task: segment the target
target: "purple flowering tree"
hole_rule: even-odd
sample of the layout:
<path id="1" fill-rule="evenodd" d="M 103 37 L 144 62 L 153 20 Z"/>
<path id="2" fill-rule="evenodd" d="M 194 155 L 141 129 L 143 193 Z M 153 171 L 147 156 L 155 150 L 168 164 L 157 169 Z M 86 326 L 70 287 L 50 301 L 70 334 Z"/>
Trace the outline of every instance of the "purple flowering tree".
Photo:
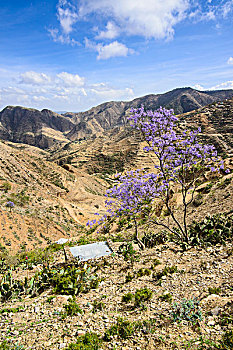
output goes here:
<path id="1" fill-rule="evenodd" d="M 146 111 L 142 108 L 132 110 L 132 115 L 128 118 L 131 122 L 132 127 L 139 130 L 147 144 L 143 151 L 150 153 L 154 162 L 154 170 L 151 174 L 138 170 L 119 176 L 116 185 L 106 192 L 108 199 L 106 203 L 109 216 L 117 216 L 125 214 L 129 215 L 135 225 L 135 234 L 138 241 L 138 222 L 140 223 L 141 217 L 147 215 L 147 219 L 150 223 L 164 227 L 172 233 L 181 242 L 189 244 L 189 233 L 187 223 L 187 211 L 188 207 L 193 201 L 196 187 L 201 176 L 208 170 L 219 172 L 220 169 L 224 169 L 223 161 L 217 156 L 217 152 L 213 145 L 204 145 L 199 142 L 198 137 L 201 131 L 200 128 L 194 131 L 186 129 L 180 127 L 178 118 L 173 114 L 173 110 L 168 110 L 161 108 L 156 111 Z M 162 202 L 173 222 L 173 227 L 167 224 L 156 215 L 153 207 L 158 199 Z M 182 218 L 177 218 L 173 205 L 172 206 L 174 192 L 181 192 L 182 196 Z M 98 223 L 104 222 L 105 218 L 101 218 Z"/>

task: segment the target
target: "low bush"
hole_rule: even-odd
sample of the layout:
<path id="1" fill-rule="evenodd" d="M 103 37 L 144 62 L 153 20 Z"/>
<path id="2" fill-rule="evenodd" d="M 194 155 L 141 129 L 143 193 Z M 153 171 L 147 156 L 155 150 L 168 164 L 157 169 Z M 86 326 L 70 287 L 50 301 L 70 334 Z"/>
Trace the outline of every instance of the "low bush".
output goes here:
<path id="1" fill-rule="evenodd" d="M 219 287 L 209 287 L 208 290 L 209 294 L 214 294 L 218 295 L 221 294 L 221 288 Z"/>
<path id="2" fill-rule="evenodd" d="M 177 266 L 173 266 L 169 267 L 166 267 L 161 271 L 153 274 L 153 278 L 157 279 L 155 280 L 159 280 L 164 276 L 168 276 L 166 275 L 172 274 L 178 272 Z"/>
<path id="3" fill-rule="evenodd" d="M 86 334 L 78 337 L 76 343 L 72 343 L 68 346 L 67 350 L 98 350 L 101 348 L 102 340 L 96 333 L 87 332 Z"/>
<path id="4" fill-rule="evenodd" d="M 197 324 L 198 322 L 202 320 L 202 313 L 201 309 L 199 305 L 199 301 L 194 298 L 189 300 L 183 299 L 183 301 L 179 303 L 175 303 L 172 305 L 172 309 L 171 313 L 173 321 L 178 323 L 183 321 L 184 320 L 189 322 L 193 325 Z"/>
<path id="5" fill-rule="evenodd" d="M 123 255 L 124 259 L 124 260 L 129 261 L 132 263 L 136 261 L 139 261 L 139 256 L 135 250 L 134 251 L 132 243 L 124 243 L 119 247 L 118 252 L 118 253 Z"/>
<path id="6" fill-rule="evenodd" d="M 137 274 L 136 272 L 137 277 L 150 276 L 152 272 L 151 271 L 150 269 L 146 268 L 145 269 L 141 268 L 137 271 Z"/>
<path id="7" fill-rule="evenodd" d="M 224 244 L 228 241 L 232 239 L 233 235 L 233 215 L 229 216 L 222 214 L 217 214 L 212 216 L 208 215 L 200 222 L 195 221 L 191 224 L 189 228 L 190 244 L 193 245 L 209 245 Z"/>
<path id="8" fill-rule="evenodd" d="M 122 296 L 122 302 L 127 303 L 128 303 L 134 300 L 134 294 L 132 293 L 128 293 Z"/>
<path id="9" fill-rule="evenodd" d="M 146 288 L 141 288 L 143 289 L 137 289 L 135 295 L 134 294 L 135 302 L 135 307 L 140 307 L 145 305 L 145 302 L 149 301 L 152 297 L 153 293 L 150 289 Z"/>
<path id="10" fill-rule="evenodd" d="M 127 320 L 125 320 L 122 318 L 118 318 L 117 323 L 114 325 L 113 325 L 105 332 L 104 337 L 103 339 L 106 341 L 111 341 L 113 336 L 117 336 L 119 338 L 126 339 L 133 335 L 135 330 L 135 325 L 134 323 Z"/>
<path id="11" fill-rule="evenodd" d="M 68 300 L 68 304 L 67 304 L 63 306 L 65 310 L 62 314 L 62 318 L 66 318 L 68 316 L 75 316 L 79 314 L 82 314 L 83 312 L 79 305 L 76 302 L 74 298 L 69 298 Z"/>
<path id="12" fill-rule="evenodd" d="M 166 293 L 160 296 L 159 295 L 159 299 L 162 301 L 165 301 L 171 303 L 172 301 L 172 295 L 170 293 Z"/>
<path id="13" fill-rule="evenodd" d="M 92 312 L 95 313 L 99 311 L 103 311 L 104 310 L 106 306 L 104 302 L 101 300 L 97 300 L 96 298 L 92 304 L 93 307 Z"/>
<path id="14" fill-rule="evenodd" d="M 155 246 L 159 244 L 164 244 L 168 239 L 168 233 L 164 230 L 161 231 L 157 233 L 154 232 L 150 233 L 146 233 L 142 238 L 142 242 L 144 243 L 145 247 L 149 248 L 153 248 Z"/>

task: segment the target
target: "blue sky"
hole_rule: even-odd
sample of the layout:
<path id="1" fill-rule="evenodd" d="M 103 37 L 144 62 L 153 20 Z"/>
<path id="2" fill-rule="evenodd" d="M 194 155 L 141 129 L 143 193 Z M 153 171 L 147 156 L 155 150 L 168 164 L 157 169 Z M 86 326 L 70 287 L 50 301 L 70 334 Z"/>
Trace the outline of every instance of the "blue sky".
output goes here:
<path id="1" fill-rule="evenodd" d="M 233 88 L 233 0 L 80 0 L 10 0 L 1 4 L 0 13 L 0 108 L 10 105 L 19 105 L 41 109 L 48 108 L 57 111 L 81 111 L 103 102 L 111 100 L 128 100 L 151 93 L 162 93 L 177 87 L 191 86 L 200 90 Z"/>

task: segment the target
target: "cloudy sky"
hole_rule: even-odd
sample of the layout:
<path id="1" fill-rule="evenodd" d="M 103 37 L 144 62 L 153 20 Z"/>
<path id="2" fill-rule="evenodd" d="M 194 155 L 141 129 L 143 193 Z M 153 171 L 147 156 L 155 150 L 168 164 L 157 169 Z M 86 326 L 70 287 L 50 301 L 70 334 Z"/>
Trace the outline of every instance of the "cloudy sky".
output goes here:
<path id="1" fill-rule="evenodd" d="M 19 105 L 41 109 L 48 108 L 57 111 L 81 111 L 103 102 L 111 100 L 128 100 L 151 93 L 162 93 L 177 87 L 191 86 L 200 90 L 233 88 L 233 0 L 57 0 L 9 0 L 1 3 L 0 12 L 0 109 L 8 105 Z"/>

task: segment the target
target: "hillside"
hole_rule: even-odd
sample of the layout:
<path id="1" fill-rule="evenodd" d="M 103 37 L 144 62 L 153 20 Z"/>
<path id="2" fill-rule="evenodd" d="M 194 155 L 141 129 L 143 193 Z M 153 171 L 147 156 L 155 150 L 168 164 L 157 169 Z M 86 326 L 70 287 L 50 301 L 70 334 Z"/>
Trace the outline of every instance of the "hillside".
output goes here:
<path id="1" fill-rule="evenodd" d="M 4 141 L 0 142 L 0 185 L 2 189 L 0 193 L 1 206 L 0 217 L 2 230 L 0 243 L 16 252 L 25 242 L 30 248 L 42 245 L 46 245 L 49 240 L 53 241 L 61 237 L 80 236 L 82 232 L 82 226 L 90 219 L 94 218 L 95 211 L 105 214 L 104 197 L 105 190 L 112 185 L 112 176 L 117 172 L 138 168 L 153 169 L 153 160 L 143 152 L 144 143 L 138 134 L 126 125 L 108 130 L 103 134 L 78 141 L 70 141 L 61 147 L 57 146 L 45 151 L 29 145 Z M 182 123 L 193 127 L 202 126 L 202 140 L 215 144 L 218 149 L 225 157 L 229 157 L 228 165 L 231 161 L 231 157 L 233 153 L 232 142 L 233 99 L 222 102 L 210 104 L 194 112 L 189 112 L 179 116 Z M 222 212 L 232 205 L 230 196 L 224 198 L 225 194 L 220 189 L 213 195 L 217 199 L 204 195 L 200 208 L 206 213 L 213 213 L 219 210 L 221 202 Z M 10 212 L 5 204 L 10 200 L 16 203 L 16 207 Z M 12 188 L 5 193 L 4 187 L 7 182 Z M 193 208 L 193 217 L 200 211 Z M 21 201 L 25 196 L 26 202 L 21 205 Z"/>
<path id="2" fill-rule="evenodd" d="M 185 113 L 202 107 L 208 104 L 226 99 L 233 96 L 233 90 L 205 91 L 199 91 L 189 88 L 179 88 L 163 94 L 149 95 L 135 99 L 128 102 L 108 102 L 92 108 L 89 111 L 77 113 L 67 113 L 61 115 L 46 109 L 40 111 L 28 108 L 7 106 L 4 110 L 0 112 L 0 139 L 13 142 L 29 144 L 43 149 L 47 149 L 55 146 L 59 147 L 71 141 L 86 139 L 94 135 L 97 136 L 106 131 L 115 127 L 124 126 L 126 123 L 126 115 L 132 107 L 138 108 L 143 104 L 147 108 L 156 109 L 161 106 L 174 109 L 176 113 Z"/>
<path id="3" fill-rule="evenodd" d="M 232 244 L 233 228 L 233 141 L 232 137 L 233 111 L 233 98 L 219 102 L 211 103 L 194 111 L 190 111 L 179 115 L 180 127 L 202 127 L 201 141 L 214 143 L 223 156 L 230 173 L 214 174 L 206 171 L 194 194 L 194 200 L 188 209 L 188 225 L 196 219 L 195 237 L 205 237 L 205 241 L 198 240 L 197 245 L 184 250 L 175 240 L 156 227 L 139 227 L 139 235 L 147 247 L 143 250 L 133 241 L 134 229 L 126 217 L 109 223 L 101 230 L 87 229 L 85 225 L 88 219 L 96 218 L 95 213 L 106 214 L 104 193 L 113 183 L 113 176 L 116 172 L 140 168 L 153 169 L 153 159 L 142 150 L 145 144 L 139 134 L 126 125 L 117 125 L 121 119 L 115 119 L 111 127 L 107 124 L 95 134 L 90 134 L 73 141 L 68 138 L 69 131 L 60 131 L 46 150 L 20 142 L 0 141 L 0 350 L 61 350 L 189 350 L 231 350 L 233 345 L 233 248 Z M 73 258 L 68 247 L 106 240 L 112 253 L 107 257 L 81 262 Z M 177 218 L 183 217 L 181 192 L 177 191 L 172 194 L 173 206 Z M 158 197 L 156 204 L 156 215 L 170 225 L 170 217 L 165 213 Z M 78 122 L 78 115 L 65 116 L 71 125 Z M 54 244 L 60 238 L 66 238 L 70 241 L 63 246 Z M 89 127 L 95 118 L 83 125 Z M 13 207 L 6 205 L 9 201 L 14 203 Z M 211 217 L 221 212 L 225 215 Z M 61 142 L 61 135 L 67 138 Z M 55 124 L 50 124 L 52 132 Z"/>
<path id="4" fill-rule="evenodd" d="M 86 222 L 91 212 L 96 211 L 95 205 L 97 201 L 103 205 L 103 196 L 106 186 L 104 180 L 96 179 L 92 176 L 77 170 L 69 171 L 45 159 L 49 156 L 46 152 L 27 145 L 4 142 L 0 142 L 0 202 L 1 206 L 0 213 L 0 244 L 15 252 L 26 244 L 28 249 L 43 246 L 62 237 L 78 236 Z M 16 204 L 11 211 L 6 205 L 9 200 Z"/>

